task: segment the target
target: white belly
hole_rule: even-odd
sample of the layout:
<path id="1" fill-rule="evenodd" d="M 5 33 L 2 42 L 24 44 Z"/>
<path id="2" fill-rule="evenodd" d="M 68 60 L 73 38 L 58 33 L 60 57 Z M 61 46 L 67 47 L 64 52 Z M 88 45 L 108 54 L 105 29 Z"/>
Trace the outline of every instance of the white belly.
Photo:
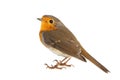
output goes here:
<path id="1" fill-rule="evenodd" d="M 50 47 L 49 48 L 51 51 L 59 56 L 68 57 L 70 57 L 70 55 L 68 55 L 54 48 Z"/>

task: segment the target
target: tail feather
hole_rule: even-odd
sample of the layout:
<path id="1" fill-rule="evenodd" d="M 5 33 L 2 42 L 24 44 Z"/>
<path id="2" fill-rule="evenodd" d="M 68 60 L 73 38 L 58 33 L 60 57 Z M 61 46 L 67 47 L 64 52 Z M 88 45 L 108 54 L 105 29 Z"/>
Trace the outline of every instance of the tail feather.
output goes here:
<path id="1" fill-rule="evenodd" d="M 94 58 L 87 52 L 83 49 L 82 53 L 81 54 L 89 60 L 98 67 L 106 73 L 111 72 L 106 68 Z"/>

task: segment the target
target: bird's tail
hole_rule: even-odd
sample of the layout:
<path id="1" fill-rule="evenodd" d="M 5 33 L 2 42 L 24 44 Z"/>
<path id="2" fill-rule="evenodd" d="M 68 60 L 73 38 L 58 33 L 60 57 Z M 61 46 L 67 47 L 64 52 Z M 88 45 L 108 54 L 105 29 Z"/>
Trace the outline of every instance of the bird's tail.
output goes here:
<path id="1" fill-rule="evenodd" d="M 86 51 L 83 49 L 81 50 L 83 50 L 81 54 L 89 60 L 98 67 L 102 70 L 107 73 L 110 72 L 107 68 L 106 68 L 94 58 Z"/>

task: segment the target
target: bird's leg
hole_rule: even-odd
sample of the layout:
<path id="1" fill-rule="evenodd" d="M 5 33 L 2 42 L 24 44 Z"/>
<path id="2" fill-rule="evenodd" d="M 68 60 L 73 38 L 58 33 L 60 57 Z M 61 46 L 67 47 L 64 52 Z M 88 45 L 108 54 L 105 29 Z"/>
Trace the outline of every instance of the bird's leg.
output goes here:
<path id="1" fill-rule="evenodd" d="M 55 61 L 58 63 L 56 65 L 62 66 L 66 66 L 70 67 L 72 66 L 67 64 L 67 62 L 72 58 L 70 57 L 65 57 L 62 61 L 54 60 Z M 66 60 L 66 61 L 65 62 L 65 60 Z"/>
<path id="2" fill-rule="evenodd" d="M 48 67 L 46 68 L 53 69 L 61 69 L 66 68 L 62 66 L 72 67 L 70 66 L 72 65 L 65 64 L 72 58 L 68 57 L 65 57 L 64 59 L 60 61 L 56 60 L 53 60 L 57 62 L 55 65 L 48 66 L 50 65 L 46 64 L 44 64 Z M 65 62 L 65 60 L 66 60 L 66 61 Z"/>

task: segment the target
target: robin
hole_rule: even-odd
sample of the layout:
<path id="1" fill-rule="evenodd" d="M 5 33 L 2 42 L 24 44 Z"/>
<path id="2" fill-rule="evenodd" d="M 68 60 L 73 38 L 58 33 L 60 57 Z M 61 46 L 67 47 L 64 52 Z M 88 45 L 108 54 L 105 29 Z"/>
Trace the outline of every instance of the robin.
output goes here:
<path id="1" fill-rule="evenodd" d="M 60 61 L 56 60 L 54 61 L 58 62 L 54 65 L 48 66 L 46 63 L 45 65 L 49 68 L 54 69 L 57 68 L 55 69 L 60 69 L 64 68 L 59 66 L 72 66 L 67 64 L 67 62 L 71 59 L 69 58 L 74 57 L 78 59 L 84 61 L 82 62 L 86 62 L 86 57 L 89 60 L 98 67 L 106 73 L 107 73 L 110 71 L 106 68 L 94 58 L 84 49 L 76 38 L 70 30 L 57 18 L 51 15 L 45 15 L 41 18 L 36 18 L 41 21 L 41 28 L 39 34 L 40 39 L 43 44 L 48 48 L 58 55 L 65 57 L 64 59 Z"/>

